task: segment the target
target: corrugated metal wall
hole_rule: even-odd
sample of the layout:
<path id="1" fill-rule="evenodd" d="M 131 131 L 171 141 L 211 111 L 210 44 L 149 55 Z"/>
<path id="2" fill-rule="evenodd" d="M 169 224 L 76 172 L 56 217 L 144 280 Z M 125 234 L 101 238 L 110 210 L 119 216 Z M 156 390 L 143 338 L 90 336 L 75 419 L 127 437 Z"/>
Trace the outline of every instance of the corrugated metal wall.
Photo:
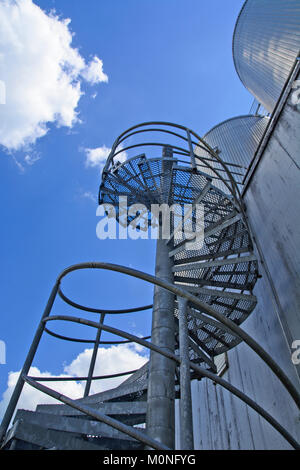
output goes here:
<path id="1" fill-rule="evenodd" d="M 226 163 L 231 163 L 240 165 L 244 168 L 230 166 L 229 169 L 234 173 L 241 173 L 245 174 L 245 171 L 248 167 L 256 151 L 267 125 L 269 121 L 269 117 L 263 116 L 246 115 L 232 118 L 225 121 L 212 128 L 203 138 L 213 148 L 217 148 L 221 159 Z M 234 175 L 237 182 L 242 182 L 243 177 L 239 175 Z"/>
<path id="2" fill-rule="evenodd" d="M 273 110 L 300 49 L 300 0 L 247 0 L 243 6 L 237 21 L 233 38 L 233 57 L 236 70 L 243 84 L 269 112 Z"/>
<path id="3" fill-rule="evenodd" d="M 231 118 L 217 125 L 207 132 L 203 138 L 211 148 L 215 150 L 221 159 L 226 163 L 236 182 L 241 184 L 251 161 L 253 158 L 269 121 L 269 117 L 265 116 L 248 115 Z M 228 193 L 228 188 L 218 179 L 213 171 L 202 165 L 200 161 L 197 161 L 199 169 L 212 176 L 214 185 L 226 193 Z M 210 161 L 209 163 L 218 171 L 222 177 L 228 178 L 221 164 Z M 211 156 L 205 153 L 203 149 L 195 147 L 194 151 L 196 155 L 208 158 Z"/>
<path id="4" fill-rule="evenodd" d="M 237 398 L 221 387 L 206 379 L 192 382 L 193 418 L 195 449 L 200 450 L 261 450 L 292 449 L 288 442 L 261 417 Z M 228 352 L 228 362 L 229 366 L 223 377 L 256 401 L 278 420 L 295 438 L 300 440 L 299 411 L 293 401 L 275 376 L 259 357 L 242 342 L 240 345 Z M 243 325 L 243 329 L 253 336 L 274 358 L 296 385 L 297 379 L 289 350 L 272 299 L 272 293 L 264 276 L 257 284 L 254 293 L 259 297 L 259 302 L 255 310 Z M 176 431 L 176 444 L 179 449 L 179 430 L 177 426 Z M 178 404 L 176 404 L 176 418 L 179 419 Z"/>
<path id="5" fill-rule="evenodd" d="M 255 286 L 254 292 L 258 300 L 257 307 L 243 325 L 243 329 L 251 335 L 268 351 L 298 388 L 300 365 L 294 365 L 291 358 L 293 341 L 300 339 L 300 267 L 299 258 L 300 224 L 298 215 L 300 195 L 299 152 L 300 107 L 292 103 L 289 97 L 249 183 L 243 197 L 247 207 L 247 215 L 264 258 L 260 266 L 262 277 Z M 247 0 L 244 5 L 237 22 L 233 43 L 234 58 L 237 71 L 243 83 L 255 97 L 269 112 L 273 110 L 287 79 L 300 48 L 300 0 Z M 192 384 L 195 449 L 291 449 L 290 445 L 262 418 L 226 390 L 206 379 Z M 229 368 L 223 377 L 255 400 L 275 417 L 296 439 L 300 437 L 300 417 L 298 409 L 284 388 L 264 363 L 242 342 L 228 353 Z M 269 118 L 254 116 L 241 116 L 221 123 L 209 131 L 204 138 L 211 147 L 218 147 L 222 160 L 248 166 L 256 150 Z"/>
<path id="6" fill-rule="evenodd" d="M 264 258 L 260 268 L 262 277 L 257 283 L 254 290 L 259 304 L 241 327 L 268 351 L 297 387 L 299 387 L 300 364 L 292 364 L 293 341 L 300 339 L 300 223 L 299 218 L 300 182 L 300 145 L 299 140 L 300 118 L 300 105 L 292 105 L 291 100 L 292 90 L 261 157 L 260 161 L 244 194 L 248 218 L 259 246 Z M 227 391 L 207 380 L 192 383 L 195 449 L 291 449 L 290 445 L 262 418 Z M 279 381 L 264 363 L 243 343 L 242 343 L 228 353 L 229 367 L 224 376 L 229 381 L 255 400 L 279 421 L 296 439 L 300 440 L 300 419 L 299 410 Z"/>

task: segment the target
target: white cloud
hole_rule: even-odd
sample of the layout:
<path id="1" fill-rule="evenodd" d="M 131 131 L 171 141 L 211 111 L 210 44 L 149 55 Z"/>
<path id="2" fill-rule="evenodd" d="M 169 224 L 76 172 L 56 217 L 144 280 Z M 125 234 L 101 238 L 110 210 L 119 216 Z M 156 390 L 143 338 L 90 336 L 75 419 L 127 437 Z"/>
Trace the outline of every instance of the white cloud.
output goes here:
<path id="1" fill-rule="evenodd" d="M 84 59 L 72 45 L 73 35 L 69 28 L 70 20 L 57 18 L 54 13 L 48 14 L 30 0 L 2 0 L 0 4 L 1 27 L 0 32 L 0 81 L 5 84 L 6 94 L 6 104 L 0 106 L 0 143 L 9 150 L 16 150 L 33 143 L 48 132 L 48 123 L 54 123 L 58 126 L 65 126 L 70 128 L 79 121 L 77 107 L 82 94 L 81 87 L 82 81 L 85 80 L 92 84 L 108 81 L 107 75 L 104 75 L 102 62 L 96 55 L 88 65 Z"/>
<path id="2" fill-rule="evenodd" d="M 94 373 L 95 376 L 108 375 L 138 369 L 148 360 L 144 353 L 144 349 L 137 345 L 122 344 L 105 348 L 99 348 Z M 65 365 L 63 374 L 59 375 L 61 377 L 78 377 L 87 376 L 92 353 L 92 349 L 84 349 L 69 365 Z M 20 409 L 34 410 L 38 404 L 53 403 L 58 403 L 54 399 L 40 392 L 27 384 L 25 384 L 18 405 Z M 62 382 L 58 381 L 56 382 L 44 382 L 45 385 L 74 399 L 83 397 L 85 382 L 74 381 Z M 0 405 L 0 417 L 4 414 L 11 395 L 13 391 L 20 372 L 10 372 L 8 380 L 7 388 L 3 395 Z M 117 386 L 129 377 L 128 376 L 123 377 L 96 381 L 92 384 L 91 393 L 95 393 L 113 388 Z M 54 377 L 50 372 L 41 372 L 37 367 L 32 367 L 28 375 L 43 377 Z"/>
<path id="3" fill-rule="evenodd" d="M 82 75 L 86 80 L 92 84 L 96 84 L 102 82 L 108 82 L 108 77 L 103 71 L 103 64 L 102 60 L 95 56 L 88 66 L 84 69 Z"/>
<path id="4" fill-rule="evenodd" d="M 21 173 L 23 173 L 25 170 L 24 166 L 21 164 L 13 154 L 10 154 L 11 157 L 13 161 L 16 165 Z"/>
<path id="5" fill-rule="evenodd" d="M 6 103 L 6 88 L 5 84 L 1 79 L 0 82 L 0 105 L 5 105 Z"/>
<path id="6" fill-rule="evenodd" d="M 129 370 L 134 370 L 139 368 L 147 361 L 147 357 L 141 353 L 145 350 L 138 345 L 121 344 L 112 346 L 108 349 L 100 348 L 97 357 L 94 374 L 96 376 L 115 374 Z M 85 349 L 72 363 L 64 368 L 65 373 L 69 374 L 72 376 L 82 376 L 86 374 L 89 366 L 92 354 L 92 349 Z M 121 377 L 119 378 L 107 379 L 93 382 L 91 389 L 91 393 L 95 393 L 109 389 L 117 386 L 127 378 Z"/>
<path id="7" fill-rule="evenodd" d="M 28 154 L 24 157 L 24 161 L 25 161 L 27 165 L 31 166 L 41 158 L 40 155 L 40 154 L 33 152 L 29 154 Z"/>
<path id="8" fill-rule="evenodd" d="M 107 148 L 104 144 L 102 147 L 92 148 L 87 148 L 83 149 L 86 155 L 86 159 L 85 163 L 87 167 L 96 167 L 101 169 L 103 168 L 112 148 Z M 114 161 L 123 163 L 127 158 L 127 154 L 125 151 L 120 153 L 115 157 Z M 120 144 L 119 150 L 122 150 L 122 146 Z"/>
<path id="9" fill-rule="evenodd" d="M 82 193 L 82 197 L 90 200 L 95 203 L 97 202 L 97 198 L 95 194 L 90 191 L 86 191 Z"/>
<path id="10" fill-rule="evenodd" d="M 59 403 L 54 399 L 46 395 L 25 383 L 18 405 L 18 408 L 29 410 L 35 410 L 37 404 L 42 404 Z M 52 382 L 48 383 L 44 382 L 45 385 L 75 399 L 83 396 L 84 389 L 84 385 L 78 382 L 72 381 L 68 382 Z M 7 388 L 3 395 L 2 400 L 0 403 L 0 417 L 3 416 L 21 371 L 9 373 Z M 41 372 L 37 367 L 30 367 L 29 376 L 50 377 L 53 375 L 48 372 Z M 66 376 L 66 374 L 62 374 L 62 375 Z"/>
<path id="11" fill-rule="evenodd" d="M 112 149 L 108 148 L 104 145 L 104 146 L 96 148 L 85 148 L 84 151 L 86 155 L 86 162 L 85 162 L 87 167 L 103 167 L 107 158 L 108 157 L 111 150 Z"/>

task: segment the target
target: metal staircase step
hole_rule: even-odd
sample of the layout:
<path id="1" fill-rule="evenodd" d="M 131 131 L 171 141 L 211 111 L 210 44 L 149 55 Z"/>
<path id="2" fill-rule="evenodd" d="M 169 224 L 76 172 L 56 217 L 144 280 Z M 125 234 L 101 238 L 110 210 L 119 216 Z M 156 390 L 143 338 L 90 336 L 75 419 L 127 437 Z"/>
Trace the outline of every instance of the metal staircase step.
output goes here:
<path id="1" fill-rule="evenodd" d="M 153 199 L 155 199 L 157 203 L 158 202 L 160 201 L 161 197 L 161 191 L 159 187 L 156 182 L 150 166 L 149 162 L 146 158 L 145 160 L 141 162 L 138 164 L 140 171 L 141 178 L 148 189 L 153 195 Z"/>
<path id="2" fill-rule="evenodd" d="M 175 284 L 180 283 L 184 283 L 187 285 L 196 286 L 194 285 L 205 286 L 209 286 L 225 288 L 241 290 L 247 290 L 252 291 L 255 281 L 245 283 L 244 281 L 238 282 L 234 282 L 218 280 L 211 280 L 192 278 L 194 277 L 175 276 L 174 279 Z M 223 273 L 218 274 L 221 276 Z"/>
<path id="3" fill-rule="evenodd" d="M 87 403 L 91 408 L 98 410 L 107 415 L 115 418 L 127 424 L 139 424 L 144 422 L 146 410 L 146 401 L 139 401 L 125 402 L 119 401 L 117 402 L 93 403 Z M 47 414 L 47 413 L 63 416 L 83 416 L 83 413 L 71 407 L 63 405 L 37 405 L 36 411 Z"/>
<path id="4" fill-rule="evenodd" d="M 241 213 L 230 217 L 226 217 L 218 222 L 218 223 L 211 224 L 211 226 L 207 227 L 204 232 L 204 238 L 206 239 L 215 234 L 234 224 L 239 222 L 242 217 Z M 171 252 L 170 250 L 169 256 L 172 257 L 176 255 L 181 252 L 186 250 L 186 240 L 184 240 L 177 244 L 177 245 Z M 192 241 L 193 239 L 192 237 L 188 242 Z"/>
<path id="5" fill-rule="evenodd" d="M 42 449 L 69 450 L 109 450 L 107 446 L 99 443 L 96 444 L 87 440 L 82 439 L 77 435 L 61 431 L 51 430 L 39 425 L 29 423 L 18 419 L 8 433 L 4 442 L 1 448 L 9 448 L 12 444 L 14 449 L 18 449 L 18 441 L 30 443 Z"/>
<path id="6" fill-rule="evenodd" d="M 220 298 L 229 298 L 234 299 L 243 300 L 256 303 L 258 299 L 254 295 L 237 292 L 226 291 L 214 289 L 210 289 L 201 287 L 194 286 L 185 287 L 185 288 L 192 293 L 199 294 L 204 294 Z"/>
<path id="7" fill-rule="evenodd" d="M 185 271 L 187 272 L 195 270 L 204 269 L 214 267 L 231 265 L 235 265 L 241 263 L 245 263 L 253 261 L 257 261 L 255 255 L 248 255 L 250 256 L 239 257 L 235 257 L 224 259 L 220 259 L 212 261 L 196 262 L 194 263 L 190 262 L 183 265 L 176 265 L 172 268 L 173 272 L 181 272 Z"/>
<path id="8" fill-rule="evenodd" d="M 117 387 L 106 391 L 97 393 L 74 401 L 93 407 L 93 406 L 98 407 L 105 402 L 113 401 L 117 402 L 136 400 L 143 400 L 147 387 L 147 379 L 130 382 L 126 382 L 140 371 L 137 371 L 135 374 Z M 42 404 L 37 406 L 36 410 L 43 412 L 66 415 L 73 414 L 80 414 L 78 411 L 67 405 L 59 404 Z"/>
<path id="9" fill-rule="evenodd" d="M 30 424 L 36 425 L 58 431 L 70 432 L 77 434 L 83 434 L 87 436 L 95 436 L 137 442 L 136 440 L 129 436 L 104 423 L 84 418 L 60 416 L 47 413 L 42 413 L 34 411 L 18 410 L 14 422 L 21 420 L 25 421 Z"/>
<path id="10" fill-rule="evenodd" d="M 149 370 L 149 361 L 148 361 L 142 366 L 134 373 L 122 382 L 119 387 L 124 387 L 124 388 L 131 384 L 136 383 L 143 383 L 147 381 Z"/>
<path id="11" fill-rule="evenodd" d="M 212 260 L 229 256 L 236 255 L 244 253 L 248 253 L 251 252 L 251 248 L 248 244 L 247 246 L 241 246 L 240 248 L 225 250 L 221 250 L 214 253 L 198 254 L 191 256 L 190 252 L 185 256 L 187 257 L 182 257 L 179 259 L 175 259 L 174 261 L 174 265 L 178 265 L 183 264 L 192 263 L 197 261 Z"/>
<path id="12" fill-rule="evenodd" d="M 190 210 L 185 213 L 184 218 L 182 224 L 179 224 L 173 231 L 170 237 L 166 242 L 166 244 L 170 244 L 170 243 L 176 235 L 176 234 L 180 228 L 180 231 L 186 220 L 188 220 L 190 216 L 191 217 L 193 212 L 195 209 L 196 205 L 200 203 L 206 195 L 210 189 L 211 187 L 211 181 L 208 181 L 204 188 L 196 198 L 195 202 L 192 204 Z"/>
<path id="13" fill-rule="evenodd" d="M 141 415 L 145 414 L 146 410 L 146 401 L 133 401 L 129 402 L 117 401 L 116 402 L 94 403 L 90 403 L 88 404 L 91 408 L 96 409 L 107 415 L 112 416 L 120 415 L 120 416 L 129 414 L 134 415 Z M 54 405 L 38 405 L 36 410 L 45 413 L 53 413 L 59 415 L 64 415 L 65 413 L 63 404 L 60 411 L 59 407 L 53 411 Z M 78 410 L 73 409 L 72 407 L 67 407 L 72 409 L 71 414 L 78 415 L 81 414 Z M 65 412 L 70 416 L 70 411 L 69 409 Z"/>

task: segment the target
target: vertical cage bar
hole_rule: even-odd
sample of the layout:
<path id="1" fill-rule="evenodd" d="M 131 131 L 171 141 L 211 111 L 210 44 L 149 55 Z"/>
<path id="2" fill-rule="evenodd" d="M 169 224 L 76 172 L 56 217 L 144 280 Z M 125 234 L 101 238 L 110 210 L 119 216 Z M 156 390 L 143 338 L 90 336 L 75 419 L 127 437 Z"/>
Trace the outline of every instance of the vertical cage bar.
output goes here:
<path id="1" fill-rule="evenodd" d="M 45 327 L 44 318 L 49 316 L 57 294 L 59 286 L 59 282 L 56 282 L 53 288 L 49 298 L 32 343 L 15 387 L 1 424 L 0 429 L 0 443 L 5 435 L 15 410 L 21 393 L 24 385 L 23 375 L 28 375 L 29 370 L 31 366 L 37 349 Z"/>
<path id="2" fill-rule="evenodd" d="M 101 337 L 102 330 L 100 327 L 97 331 L 94 347 L 90 364 L 87 381 L 86 384 L 84 393 L 84 397 L 88 396 L 89 394 L 93 376 L 95 365 L 96 360 L 99 346 L 99 344 Z M 102 313 L 100 319 L 100 323 L 102 324 L 104 323 L 105 315 L 106 314 Z"/>
<path id="3" fill-rule="evenodd" d="M 191 167 L 193 170 L 197 169 L 194 152 L 192 144 L 190 130 L 188 129 L 186 129 L 187 136 L 188 140 L 189 148 L 190 155 Z"/>

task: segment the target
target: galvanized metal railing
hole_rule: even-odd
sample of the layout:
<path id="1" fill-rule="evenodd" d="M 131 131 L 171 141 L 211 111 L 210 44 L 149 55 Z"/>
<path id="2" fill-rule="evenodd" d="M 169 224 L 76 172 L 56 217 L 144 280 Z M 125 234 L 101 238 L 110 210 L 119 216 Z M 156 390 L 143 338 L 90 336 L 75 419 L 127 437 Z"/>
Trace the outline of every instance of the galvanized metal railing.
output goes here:
<path id="1" fill-rule="evenodd" d="M 71 399 L 41 384 L 40 381 L 57 381 L 59 378 L 32 377 L 28 375 L 43 333 L 47 331 L 46 326 L 51 321 L 65 321 L 84 325 L 96 328 L 98 332 L 105 331 L 126 339 L 127 341 L 137 343 L 170 359 L 180 366 L 180 375 L 182 382 L 183 400 L 181 406 L 182 432 L 183 448 L 190 448 L 192 444 L 192 434 L 186 434 L 187 429 L 192 429 L 185 424 L 191 420 L 191 405 L 189 372 L 190 368 L 200 377 L 205 377 L 218 384 L 240 399 L 258 413 L 268 422 L 296 449 L 300 449 L 300 446 L 287 430 L 282 426 L 265 410 L 252 399 L 222 378 L 190 361 L 187 354 L 187 331 L 185 326 L 188 303 L 202 309 L 206 314 L 218 320 L 242 339 L 272 370 L 287 390 L 299 408 L 300 406 L 300 396 L 293 384 L 283 371 L 266 351 L 250 336 L 242 329 L 233 322 L 202 302 L 196 297 L 182 288 L 157 278 L 149 274 L 130 268 L 114 264 L 97 262 L 75 264 L 64 270 L 59 276 L 53 288 L 20 375 L 1 425 L 0 432 L 0 440 L 4 437 L 15 410 L 24 385 L 26 383 L 65 404 L 80 411 L 84 414 L 107 424 L 152 448 L 162 450 L 169 450 L 166 446 L 143 433 L 83 404 L 78 400 Z M 82 318 L 65 315 L 51 315 L 56 296 L 60 293 L 62 299 L 66 298 L 60 288 L 61 282 L 69 273 L 84 269 L 95 269 L 115 271 L 134 277 L 163 288 L 177 296 L 180 306 L 180 356 L 170 353 L 143 338 L 138 337 L 127 332 L 107 325 L 100 321 L 99 323 Z M 89 383 L 93 380 L 120 376 L 134 372 L 129 371 L 109 376 L 93 377 L 91 372 L 87 377 L 66 378 L 60 377 L 59 380 L 85 380 Z M 68 299 L 69 303 L 83 310 L 119 314 L 118 310 L 111 311 L 100 309 L 92 309 L 80 305 Z M 124 310 L 120 313 L 149 309 L 150 305 L 139 308 Z M 78 339 L 63 337 L 52 332 L 53 336 L 58 336 L 62 339 L 78 341 Z M 91 366 L 94 361 L 92 356 Z M 90 372 L 94 370 L 92 366 Z"/>
<path id="2" fill-rule="evenodd" d="M 174 175 L 188 174 L 188 181 L 197 178 L 193 192 L 189 197 L 192 214 L 196 203 L 206 204 L 206 240 L 210 240 L 206 253 L 196 251 L 196 256 L 187 255 L 180 259 L 182 251 L 186 250 L 186 239 L 174 245 L 175 226 L 169 240 L 157 240 L 157 251 L 156 276 L 123 266 L 102 262 L 90 262 L 73 265 L 63 271 L 54 285 L 0 428 L 0 440 L 5 435 L 25 383 L 101 422 L 105 423 L 151 448 L 163 450 L 171 448 L 163 439 L 159 442 L 149 424 L 148 434 L 91 408 L 83 400 L 73 400 L 41 384 L 46 381 L 80 380 L 86 382 L 84 397 L 89 397 L 92 381 L 132 374 L 134 370 L 108 376 L 94 376 L 97 353 L 100 344 L 118 344 L 133 342 L 147 348 L 155 358 L 149 371 L 149 382 L 154 390 L 150 377 L 158 363 L 156 354 L 165 360 L 164 365 L 172 379 L 167 386 L 175 388 L 173 364 L 179 367 L 181 445 L 182 449 L 193 449 L 193 435 L 191 389 L 191 370 L 194 377 L 206 378 L 223 387 L 240 399 L 263 417 L 295 448 L 299 449 L 299 445 L 286 429 L 252 399 L 212 371 L 200 366 L 191 359 L 189 353 L 195 327 L 201 329 L 196 322 L 189 330 L 188 321 L 193 317 L 201 320 L 205 313 L 209 336 L 226 350 L 243 341 L 265 362 L 286 389 L 299 408 L 300 396 L 293 383 L 272 357 L 246 332 L 239 325 L 253 309 L 256 301 L 252 293 L 253 286 L 258 276 L 258 271 L 245 210 L 238 186 L 229 168 L 232 164 L 225 164 L 216 152 L 212 149 L 194 132 L 183 126 L 166 122 L 154 121 L 132 127 L 120 135 L 114 143 L 103 172 L 99 195 L 99 203 L 103 194 L 108 194 L 115 206 L 122 186 L 133 193 L 132 200 L 152 191 L 156 185 L 153 174 L 149 177 L 154 184 L 145 182 L 148 162 L 159 167 L 154 175 L 160 182 L 160 202 L 169 202 L 171 181 Z M 86 269 L 109 270 L 140 279 L 155 286 L 157 298 L 154 298 L 153 318 L 155 314 L 156 329 L 162 325 L 166 332 L 157 340 L 152 328 L 152 336 L 141 338 L 103 323 L 108 315 L 119 315 L 144 311 L 153 307 L 149 305 L 121 310 L 109 310 L 81 305 L 68 298 L 61 289 L 62 280 L 72 272 Z M 44 332 L 61 340 L 94 344 L 87 377 L 32 377 L 28 375 L 41 339 Z M 88 326 L 97 329 L 96 339 L 82 339 L 65 336 L 49 329 L 49 322 L 69 322 Z M 181 271 L 190 270 L 193 274 L 198 268 L 207 273 L 217 268 L 224 277 L 223 282 L 207 279 L 204 273 L 199 286 L 208 285 L 214 289 L 199 288 L 198 295 L 204 290 L 210 297 L 210 301 L 203 301 L 194 294 L 193 281 L 188 289 L 189 277 L 180 277 Z M 159 309 L 168 311 L 174 324 L 175 306 L 169 309 L 171 297 L 177 299 L 178 332 L 178 355 L 174 347 L 166 347 L 162 338 L 167 340 L 170 332 L 175 336 L 175 327 L 159 323 Z M 52 314 L 52 310 L 57 296 L 72 308 L 100 315 L 98 322 L 76 316 Z M 120 164 L 117 160 L 120 153 L 143 147 L 162 148 L 162 153 L 159 158 L 146 159 L 145 155 L 133 156 Z M 132 143 L 131 138 L 146 133 L 157 133 L 174 138 L 180 142 L 159 141 Z M 232 300 L 232 304 L 226 304 L 225 315 L 213 302 L 213 298 L 223 296 Z M 102 341 L 101 336 L 102 331 L 119 336 L 121 341 Z M 147 409 L 154 409 L 157 395 L 148 393 Z M 204 351 L 215 355 L 220 348 L 207 348 L 198 336 L 198 343 Z M 141 173 L 132 175 L 126 167 L 137 161 L 136 165 Z M 220 180 L 226 189 L 226 193 L 211 184 L 213 178 Z M 247 299 L 248 306 L 243 310 L 235 308 L 240 298 Z M 182 195 L 181 190 L 172 196 L 175 202 L 181 202 L 188 198 Z M 232 338 L 226 342 L 215 330 L 222 331 Z M 182 155 L 184 166 L 178 166 L 174 155 Z M 125 180 L 118 176 L 119 170 L 128 176 Z M 242 275 L 242 281 L 232 281 L 232 277 Z M 211 367 L 212 361 L 207 357 L 204 361 Z M 239 271 L 235 267 L 244 265 L 248 267 Z M 205 355 L 199 350 L 200 363 Z M 140 185 L 137 190 L 130 182 Z M 205 174 L 198 167 L 206 168 Z M 165 400 L 166 406 L 170 406 L 170 401 Z M 165 398 L 169 399 L 168 388 Z M 151 204 L 151 196 L 146 202 Z M 224 242 L 227 248 L 222 248 Z M 194 309 L 202 313 L 195 313 Z"/>
<path id="3" fill-rule="evenodd" d="M 174 155 L 181 155 L 186 157 L 185 163 L 188 163 L 190 167 L 193 171 L 197 171 L 197 167 L 200 165 L 210 171 L 211 176 L 221 181 L 224 185 L 241 211 L 243 211 L 243 206 L 241 203 L 240 190 L 229 168 L 236 168 L 240 166 L 233 163 L 225 163 L 220 157 L 217 152 L 213 149 L 194 131 L 182 125 L 161 121 L 148 121 L 131 127 L 124 132 L 115 140 L 102 172 L 102 182 L 105 178 L 106 174 L 114 167 L 117 162 L 116 157 L 122 153 L 134 149 L 146 147 L 157 147 L 162 149 L 167 146 L 171 148 Z M 165 142 L 153 142 L 145 141 L 133 144 L 128 143 L 125 147 L 123 143 L 134 136 L 151 132 L 165 134 L 176 138 L 183 143 L 181 146 Z M 169 129 L 173 129 L 182 130 L 181 134 Z M 195 150 L 199 151 L 203 151 L 203 155 L 196 154 Z M 99 197 L 100 202 L 101 185 L 100 184 Z M 226 178 L 221 174 L 226 173 Z"/>

